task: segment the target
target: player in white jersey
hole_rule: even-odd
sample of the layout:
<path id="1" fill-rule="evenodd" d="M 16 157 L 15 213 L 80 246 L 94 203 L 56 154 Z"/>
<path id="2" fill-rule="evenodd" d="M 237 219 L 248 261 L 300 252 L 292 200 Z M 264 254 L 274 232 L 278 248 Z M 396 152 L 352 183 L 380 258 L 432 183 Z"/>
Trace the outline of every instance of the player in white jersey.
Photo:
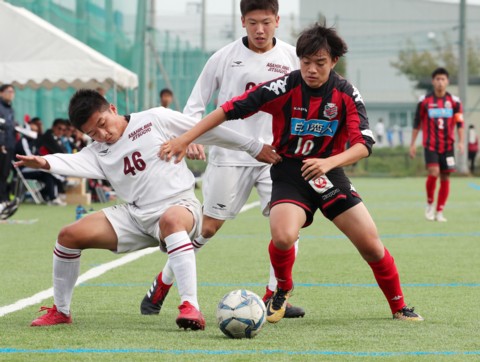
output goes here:
<path id="1" fill-rule="evenodd" d="M 179 136 L 195 124 L 196 120 L 180 113 L 160 107 L 126 116 L 119 115 L 115 106 L 108 103 L 98 92 L 91 90 L 80 90 L 70 99 L 69 116 L 76 128 L 90 136 L 95 142 L 74 154 L 55 154 L 42 157 L 17 155 L 18 161 L 16 165 L 36 168 L 65 175 L 108 180 L 118 196 L 125 204 L 112 206 L 87 216 L 63 228 L 60 232 L 54 249 L 53 268 L 54 307 L 50 308 L 41 307 L 48 312 L 32 322 L 32 326 L 44 326 L 71 322 L 70 305 L 74 287 L 78 277 L 82 250 L 90 248 L 107 249 L 117 253 L 123 253 L 159 245 L 168 255 L 169 264 L 176 278 L 181 301 L 180 313 L 176 321 L 180 328 L 204 329 L 205 321 L 200 311 L 197 298 L 196 271 L 195 257 L 191 240 L 199 233 L 201 226 L 201 206 L 194 194 L 194 177 L 184 162 L 177 164 L 161 160 L 157 154 L 162 144 L 169 139 Z M 221 141 L 223 146 L 241 149 L 266 162 L 273 162 L 278 159 L 271 146 L 263 145 L 256 140 L 227 129 L 211 134 L 201 141 L 210 144 Z"/>
<path id="2" fill-rule="evenodd" d="M 279 21 L 277 0 L 241 0 L 240 5 L 242 26 L 246 29 L 247 36 L 233 42 L 213 54 L 206 64 L 195 85 L 184 109 L 184 113 L 200 120 L 205 113 L 206 107 L 218 90 L 217 101 L 221 104 L 258 84 L 284 75 L 299 68 L 299 61 L 294 47 L 274 37 Z M 248 199 L 254 186 L 260 198 L 261 210 L 264 216 L 268 216 L 272 185 L 270 175 L 270 166 L 260 163 L 245 152 L 223 148 L 220 144 L 209 148 L 208 166 L 204 175 L 202 188 L 204 201 L 203 210 L 204 217 L 201 234 L 193 242 L 194 248 L 198 249 L 216 234 L 226 220 L 234 219 Z M 158 314 L 168 291 L 174 280 L 168 262 L 162 272 L 158 275 L 141 303 L 141 314 Z M 244 135 L 250 136 L 270 145 L 273 139 L 270 114 L 260 112 L 248 118 L 248 122 L 237 120 L 228 122 L 228 127 Z M 265 302 L 272 296 L 277 284 L 272 266 L 270 269 L 270 279 L 263 298 Z M 188 158 L 205 159 L 204 147 L 199 144 L 189 147 Z M 289 305 L 286 314 L 287 318 L 303 317 L 305 313 L 303 309 Z"/>

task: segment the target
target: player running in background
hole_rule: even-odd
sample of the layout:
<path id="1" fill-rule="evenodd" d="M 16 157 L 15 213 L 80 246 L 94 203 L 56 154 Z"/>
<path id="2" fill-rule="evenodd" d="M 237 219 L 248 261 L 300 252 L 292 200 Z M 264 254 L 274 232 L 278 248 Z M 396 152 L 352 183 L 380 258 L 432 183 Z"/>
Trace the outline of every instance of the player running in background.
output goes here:
<path id="1" fill-rule="evenodd" d="M 267 305 L 267 320 L 273 324 L 284 317 L 285 307 L 293 289 L 292 271 L 295 259 L 294 245 L 300 229 L 311 224 L 316 210 L 320 209 L 325 217 L 332 221 L 350 240 L 371 268 L 380 288 L 387 299 L 394 319 L 420 321 L 424 319 L 406 306 L 396 265 L 393 258 L 380 240 L 375 224 L 357 192 L 343 171 L 343 167 L 354 163 L 370 154 L 374 141 L 361 95 L 357 89 L 333 70 L 336 63 L 347 51 L 347 46 L 335 30 L 316 24 L 302 33 L 297 42 L 296 51 L 300 61 L 300 70 L 262 84 L 227 102 L 207 116 L 192 129 L 178 138 L 169 141 L 161 147 L 161 157 L 168 160 L 175 155 L 179 161 L 185 155 L 188 144 L 200 135 L 226 120 L 244 118 L 258 111 L 269 112 L 273 117 L 273 145 L 283 160 L 271 167 L 273 185 L 271 202 L 270 221 L 272 240 L 269 246 L 270 259 L 278 282 L 276 291 Z M 350 147 L 345 149 L 348 140 Z"/>
<path id="2" fill-rule="evenodd" d="M 240 5 L 242 26 L 246 29 L 247 35 L 233 42 L 216 52 L 207 62 L 195 85 L 184 109 L 185 114 L 201 119 L 205 112 L 207 106 L 217 91 L 219 104 L 245 92 L 258 84 L 288 73 L 300 66 L 293 46 L 275 38 L 275 31 L 279 24 L 278 7 L 278 0 L 241 0 Z M 202 181 L 203 200 L 203 223 L 201 235 L 192 242 L 196 250 L 206 244 L 217 232 L 227 220 L 234 219 L 246 202 L 254 186 L 260 198 L 261 210 L 264 216 L 268 216 L 272 184 L 270 174 L 270 166 L 258 162 L 247 153 L 223 148 L 216 145 L 209 148 L 208 165 Z M 141 303 L 141 314 L 158 314 L 174 279 L 168 264 L 158 275 Z M 237 120 L 229 122 L 226 126 L 243 134 L 257 139 L 268 144 L 272 141 L 271 115 L 261 112 L 248 118 L 248 122 Z M 277 284 L 272 268 L 270 266 L 270 279 L 263 298 L 265 302 L 272 296 Z M 190 147 L 188 154 L 190 158 L 205 159 L 204 147 L 197 144 Z M 285 316 L 289 318 L 303 317 L 305 313 L 303 309 L 289 305 Z"/>
<path id="3" fill-rule="evenodd" d="M 63 228 L 58 235 L 53 256 L 53 274 L 54 306 L 50 308 L 41 307 L 48 312 L 32 322 L 32 326 L 44 326 L 72 322 L 70 308 L 74 287 L 78 277 L 82 250 L 90 248 L 106 249 L 116 253 L 124 253 L 159 245 L 162 250 L 167 252 L 169 263 L 176 278 L 181 301 L 180 312 L 176 322 L 180 328 L 204 329 L 205 321 L 200 311 L 197 298 L 196 263 L 191 239 L 198 235 L 201 222 L 201 205 L 194 195 L 194 177 L 184 162 L 177 164 L 159 159 L 157 153 L 162 143 L 185 132 L 195 124 L 196 120 L 174 111 L 160 107 L 126 116 L 119 115 L 115 106 L 109 103 L 95 90 L 79 90 L 70 100 L 69 115 L 73 125 L 96 141 L 74 154 L 55 154 L 43 156 L 16 156 L 20 160 L 15 165 L 30 167 L 72 176 L 108 180 L 120 198 L 127 203 L 109 207 L 85 217 Z M 248 152 L 260 160 L 273 162 L 278 158 L 272 155 L 271 146 L 266 146 L 255 140 L 225 129 L 209 135 L 201 141 L 210 144 L 221 139 L 224 147 L 234 147 Z"/>
<path id="4" fill-rule="evenodd" d="M 443 68 L 436 68 L 432 74 L 433 91 L 421 97 L 416 110 L 410 147 L 410 155 L 413 159 L 416 154 L 416 139 L 421 129 L 423 133 L 423 142 L 425 162 L 428 174 L 426 182 L 426 189 L 427 203 L 425 214 L 426 220 L 433 221 L 446 222 L 443 212 L 448 198 L 450 187 L 450 173 L 455 172 L 456 168 L 454 155 L 455 127 L 458 131 L 458 149 L 462 155 L 464 151 L 464 125 L 462 104 L 459 98 L 446 91 L 449 84 L 449 72 Z M 440 187 L 438 193 L 436 209 L 434 205 L 436 184 L 440 175 Z"/>

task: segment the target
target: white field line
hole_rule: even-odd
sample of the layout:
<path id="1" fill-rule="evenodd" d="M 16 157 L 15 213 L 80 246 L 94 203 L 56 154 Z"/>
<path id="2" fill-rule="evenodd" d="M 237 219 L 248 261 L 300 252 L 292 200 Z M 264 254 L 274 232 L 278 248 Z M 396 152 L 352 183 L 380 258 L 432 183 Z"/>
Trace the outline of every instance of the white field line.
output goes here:
<path id="1" fill-rule="evenodd" d="M 158 246 L 133 252 L 128 254 L 118 259 L 95 267 L 80 275 L 75 285 L 77 286 L 82 283 L 95 278 L 111 270 L 136 260 L 146 255 L 148 255 L 159 250 Z M 41 303 L 44 300 L 53 296 L 53 288 L 48 289 L 40 292 L 30 297 L 19 300 L 12 304 L 0 307 L 0 318 L 6 315 L 23 309 L 30 306 Z M 257 201 L 243 206 L 240 212 L 244 212 L 261 204 Z"/>

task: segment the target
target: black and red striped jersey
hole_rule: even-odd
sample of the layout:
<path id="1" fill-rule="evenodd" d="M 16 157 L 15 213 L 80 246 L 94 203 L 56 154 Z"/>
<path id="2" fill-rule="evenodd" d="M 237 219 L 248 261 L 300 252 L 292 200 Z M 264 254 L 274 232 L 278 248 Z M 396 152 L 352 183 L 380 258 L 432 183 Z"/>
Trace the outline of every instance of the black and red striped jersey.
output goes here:
<path id="1" fill-rule="evenodd" d="M 347 141 L 351 145 L 358 143 L 364 144 L 371 154 L 371 148 L 374 143 L 373 135 L 369 127 L 366 111 L 362 97 L 356 88 L 332 70 L 327 82 L 317 89 L 308 87 L 301 77 L 300 71 L 296 70 L 289 74 L 256 86 L 242 95 L 224 103 L 222 107 L 228 120 L 245 118 L 259 111 L 263 111 L 272 115 L 273 145 L 279 154 L 286 157 L 301 159 L 310 158 L 324 158 L 344 152 Z"/>
<path id="2" fill-rule="evenodd" d="M 413 128 L 422 130 L 423 136 L 423 147 L 429 150 L 439 153 L 444 153 L 448 151 L 452 151 L 455 140 L 455 127 L 459 128 L 463 127 L 463 109 L 462 104 L 459 98 L 447 92 L 444 97 L 438 97 L 432 92 L 421 97 L 418 103 Z"/>

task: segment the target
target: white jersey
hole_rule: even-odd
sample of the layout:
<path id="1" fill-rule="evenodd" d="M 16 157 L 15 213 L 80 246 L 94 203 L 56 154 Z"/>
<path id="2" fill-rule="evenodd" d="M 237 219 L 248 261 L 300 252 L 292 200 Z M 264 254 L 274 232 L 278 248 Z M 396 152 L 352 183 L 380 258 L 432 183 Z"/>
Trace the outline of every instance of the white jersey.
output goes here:
<path id="1" fill-rule="evenodd" d="M 159 158 L 157 154 L 162 144 L 166 141 L 182 134 L 194 126 L 198 120 L 167 108 L 159 107 L 142 112 L 132 114 L 127 127 L 118 141 L 113 144 L 95 142 L 74 154 L 56 154 L 44 156 L 50 165 L 50 172 L 58 173 L 63 175 L 108 180 L 119 197 L 123 200 L 140 208 L 149 209 L 157 207 L 164 201 L 173 197 L 187 193 L 193 193 L 195 179 L 184 160 L 176 165 L 173 160 L 167 162 Z M 232 131 L 221 125 L 199 137 L 198 142 L 206 144 L 219 144 L 225 147 L 230 147 L 249 152 L 254 158 L 260 151 L 263 145 L 255 140 Z"/>
<path id="2" fill-rule="evenodd" d="M 257 53 L 247 48 L 242 39 L 238 39 L 213 54 L 207 62 L 195 85 L 184 109 L 184 114 L 190 115 L 196 118 L 201 119 L 208 104 L 218 89 L 217 105 L 220 105 L 234 97 L 242 94 L 247 90 L 260 83 L 277 78 L 299 68 L 299 61 L 294 47 L 277 39 L 274 47 L 266 53 Z M 272 134 L 271 115 L 263 112 L 259 112 L 244 120 L 236 120 L 225 122 L 224 125 L 242 134 L 255 138 L 264 144 L 271 144 L 273 139 Z M 214 165 L 221 166 L 258 166 L 263 165 L 244 152 L 234 151 L 212 145 L 209 150 L 209 162 Z"/>

